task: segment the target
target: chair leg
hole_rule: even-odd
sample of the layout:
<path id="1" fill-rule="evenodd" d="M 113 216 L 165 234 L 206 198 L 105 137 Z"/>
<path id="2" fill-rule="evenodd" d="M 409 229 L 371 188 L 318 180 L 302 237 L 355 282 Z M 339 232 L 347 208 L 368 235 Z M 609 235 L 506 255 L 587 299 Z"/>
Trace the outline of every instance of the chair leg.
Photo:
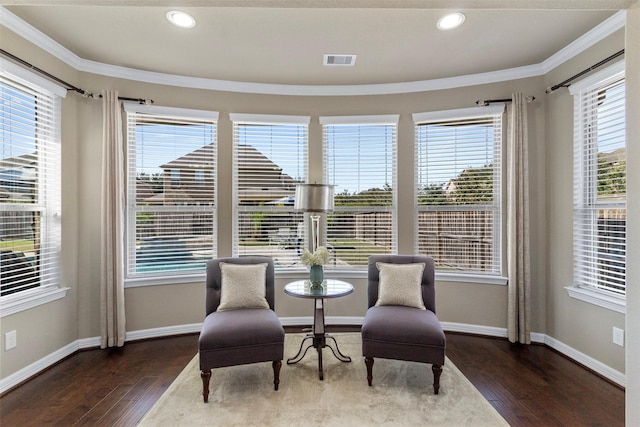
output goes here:
<path id="1" fill-rule="evenodd" d="M 433 383 L 434 390 L 434 394 L 439 394 L 440 382 L 440 377 L 443 369 L 441 365 L 434 365 L 436 364 L 432 365 L 432 370 L 434 378 L 434 385 Z"/>
<path id="2" fill-rule="evenodd" d="M 204 402 L 206 403 L 208 402 L 209 390 L 209 386 L 211 375 L 211 371 L 210 369 L 208 370 L 203 370 L 201 371 L 201 375 L 203 386 L 203 394 Z"/>
<path id="3" fill-rule="evenodd" d="M 372 387 L 372 372 L 374 361 L 374 359 L 369 357 L 365 357 L 365 364 L 367 368 L 367 375 L 368 385 Z"/>
<path id="4" fill-rule="evenodd" d="M 282 364 L 282 360 L 277 360 L 279 361 L 273 361 L 272 363 L 274 375 L 274 387 L 276 391 L 278 390 L 280 381 L 279 378 L 280 371 Z"/>

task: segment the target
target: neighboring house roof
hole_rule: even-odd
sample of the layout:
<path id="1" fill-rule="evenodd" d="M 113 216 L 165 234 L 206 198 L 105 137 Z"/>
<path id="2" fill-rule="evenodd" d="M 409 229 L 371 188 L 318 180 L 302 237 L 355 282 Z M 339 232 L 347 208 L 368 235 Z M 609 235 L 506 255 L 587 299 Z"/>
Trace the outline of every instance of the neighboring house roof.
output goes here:
<path id="1" fill-rule="evenodd" d="M 19 156 L 11 157 L 0 160 L 0 199 L 11 199 L 15 201 L 31 201 L 35 196 L 37 158 L 35 153 L 30 153 Z"/>
<path id="2" fill-rule="evenodd" d="M 37 160 L 36 153 L 29 153 L 20 156 L 10 157 L 0 160 L 0 171 L 8 169 L 12 169 L 29 166 L 35 167 Z"/>
<path id="3" fill-rule="evenodd" d="M 276 164 L 251 145 L 241 144 L 238 148 L 238 165 L 241 178 L 238 183 L 238 195 L 243 202 L 258 203 L 267 202 L 288 196 L 292 196 L 297 181 L 287 174 L 282 173 L 282 168 Z M 210 144 L 199 148 L 178 158 L 160 166 L 164 171 L 165 179 L 170 179 L 171 175 L 168 171 L 173 170 L 185 171 L 186 174 L 192 174 L 197 170 L 213 170 L 215 166 L 213 160 L 214 145 Z M 179 193 L 182 199 L 200 199 L 210 197 L 202 189 L 186 181 L 186 184 L 178 184 L 182 192 L 177 193 L 168 186 L 165 186 L 165 192 L 158 194 L 148 194 L 149 188 L 138 188 L 138 194 L 147 193 L 143 199 L 145 203 L 154 204 L 166 204 L 176 200 Z M 185 178 L 181 174 L 181 180 Z"/>
<path id="4" fill-rule="evenodd" d="M 213 159 L 214 149 L 213 144 L 208 144 L 174 160 L 159 167 L 163 169 L 194 169 L 213 170 L 215 165 Z"/>

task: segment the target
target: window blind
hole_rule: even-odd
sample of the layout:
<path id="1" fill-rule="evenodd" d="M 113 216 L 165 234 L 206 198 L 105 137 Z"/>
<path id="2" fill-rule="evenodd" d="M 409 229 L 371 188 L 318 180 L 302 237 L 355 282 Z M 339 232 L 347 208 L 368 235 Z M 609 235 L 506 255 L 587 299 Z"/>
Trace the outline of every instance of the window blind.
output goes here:
<path id="1" fill-rule="evenodd" d="M 127 175 L 127 228 L 126 269 L 128 278 L 136 278 L 185 275 L 204 271 L 206 260 L 216 256 L 216 197 L 217 175 L 216 114 L 212 112 L 197 113 L 187 110 L 148 107 L 140 111 L 138 106 L 126 105 L 127 115 L 128 170 Z"/>
<path id="2" fill-rule="evenodd" d="M 625 126 L 625 84 L 620 72 L 577 93 L 574 100 L 574 285 L 616 296 L 624 296 L 626 292 L 626 149 Z"/>
<path id="3" fill-rule="evenodd" d="M 300 116 L 260 116 L 232 114 L 234 141 L 234 171 L 233 175 L 234 197 L 234 254 L 238 256 L 259 255 L 272 256 L 277 270 L 299 267 L 301 252 L 304 246 L 306 232 L 303 213 L 294 211 L 295 184 L 305 182 L 307 177 L 307 147 L 309 118 Z"/>
<path id="4" fill-rule="evenodd" d="M 485 114 L 477 116 L 458 118 L 439 119 L 418 123 L 415 128 L 416 146 L 416 201 L 417 205 L 416 226 L 417 234 L 416 253 L 433 257 L 438 270 L 497 275 L 501 273 L 501 180 L 502 114 Z"/>
<path id="5" fill-rule="evenodd" d="M 325 243 L 331 255 L 330 267 L 341 268 L 363 268 L 368 264 L 368 255 L 395 253 L 397 248 L 396 203 L 396 164 L 397 116 L 384 117 L 382 122 L 376 122 L 381 119 L 375 116 L 354 118 L 326 117 L 322 118 L 325 159 L 325 182 L 334 186 L 335 199 L 333 212 L 326 215 L 326 234 Z"/>
<path id="6" fill-rule="evenodd" d="M 61 240 L 60 214 L 61 210 L 60 165 L 60 97 L 48 91 L 19 79 L 14 79 L 0 72 L 0 132 L 2 136 L 2 145 L 0 155 L 0 247 L 1 254 L 0 271 L 0 297 L 38 287 L 59 286 L 59 256 Z"/>

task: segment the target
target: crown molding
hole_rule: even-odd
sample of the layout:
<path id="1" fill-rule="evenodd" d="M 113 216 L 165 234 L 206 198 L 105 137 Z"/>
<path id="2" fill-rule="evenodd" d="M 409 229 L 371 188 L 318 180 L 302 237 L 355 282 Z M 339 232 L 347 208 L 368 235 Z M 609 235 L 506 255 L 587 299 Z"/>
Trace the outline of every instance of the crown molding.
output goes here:
<path id="1" fill-rule="evenodd" d="M 624 27 L 626 22 L 626 11 L 622 10 L 541 63 L 490 72 L 419 81 L 396 83 L 353 85 L 290 85 L 244 82 L 202 78 L 146 71 L 124 67 L 83 59 L 4 8 L 0 6 L 0 24 L 47 52 L 76 70 L 110 77 L 157 84 L 187 88 L 255 94 L 304 96 L 347 96 L 396 94 L 424 92 L 494 83 L 532 77 L 541 76 L 570 59 L 614 32 Z"/>
<path id="2" fill-rule="evenodd" d="M 550 57 L 541 64 L 545 74 L 563 63 L 569 60 L 615 32 L 625 27 L 626 23 L 626 10 L 621 10 L 591 30 Z"/>

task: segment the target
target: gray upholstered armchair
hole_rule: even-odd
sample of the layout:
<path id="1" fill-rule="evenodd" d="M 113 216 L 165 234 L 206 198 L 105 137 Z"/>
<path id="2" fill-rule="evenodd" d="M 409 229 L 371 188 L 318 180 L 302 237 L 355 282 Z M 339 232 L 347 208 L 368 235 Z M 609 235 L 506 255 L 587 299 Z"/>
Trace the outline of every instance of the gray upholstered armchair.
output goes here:
<path id="1" fill-rule="evenodd" d="M 278 390 L 279 376 L 284 350 L 284 330 L 280 321 L 274 311 L 274 261 L 268 257 L 243 257 L 241 258 L 222 258 L 209 260 L 207 264 L 206 287 L 206 315 L 199 338 L 199 357 L 203 389 L 204 402 L 208 402 L 211 369 L 230 366 L 272 361 L 274 376 L 274 389 Z"/>
<path id="2" fill-rule="evenodd" d="M 367 381 L 371 387 L 374 358 L 394 359 L 432 364 L 434 393 L 438 395 L 440 377 L 445 360 L 445 334 L 435 313 L 435 287 L 433 258 L 423 256 L 398 255 L 377 255 L 369 257 L 368 270 L 368 307 L 361 330 L 363 354 L 367 368 Z"/>

